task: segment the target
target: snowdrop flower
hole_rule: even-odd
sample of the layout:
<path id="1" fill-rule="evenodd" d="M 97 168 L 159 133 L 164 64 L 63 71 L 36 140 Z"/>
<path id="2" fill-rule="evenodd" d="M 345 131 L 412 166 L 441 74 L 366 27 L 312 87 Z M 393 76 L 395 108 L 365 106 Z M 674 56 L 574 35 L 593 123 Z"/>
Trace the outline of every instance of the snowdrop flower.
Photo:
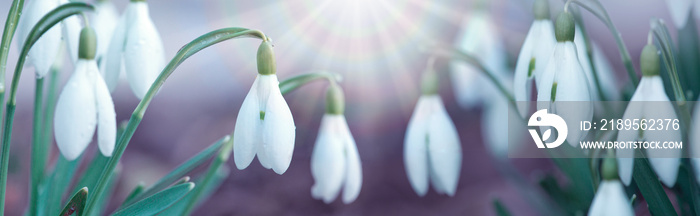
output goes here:
<path id="1" fill-rule="evenodd" d="M 34 65 L 37 78 L 40 78 L 47 74 L 50 69 L 52 64 L 56 61 L 61 48 L 61 43 L 62 39 L 66 39 L 68 49 L 71 54 L 71 58 L 74 63 L 77 59 L 78 40 L 80 29 L 80 24 L 77 16 L 72 16 L 63 20 L 59 26 L 55 26 L 48 30 L 32 47 L 27 56 L 27 63 Z M 20 49 L 24 44 L 28 36 L 32 29 L 43 16 L 60 5 L 69 2 L 66 0 L 31 0 L 26 6 L 18 24 L 17 33 L 17 39 Z"/>
<path id="2" fill-rule="evenodd" d="M 503 95 L 494 95 L 492 100 L 485 102 L 483 112 L 481 125 L 482 127 L 482 133 L 484 140 L 487 144 L 487 147 L 496 158 L 501 159 L 507 158 L 509 149 L 515 151 L 521 146 L 515 145 L 514 140 L 518 140 L 521 139 L 524 133 L 517 133 L 513 131 L 527 131 L 525 124 L 520 121 L 509 121 L 509 119 L 519 115 L 518 110 L 512 107 L 509 103 L 508 99 Z M 500 78 L 506 87 L 511 86 L 512 81 L 512 77 L 507 76 L 507 77 Z M 507 135 L 504 135 L 504 129 L 508 128 L 506 132 Z M 506 89 L 511 92 L 511 88 Z"/>
<path id="3" fill-rule="evenodd" d="M 437 93 L 438 87 L 437 73 L 429 69 L 424 75 L 422 87 L 422 95 L 419 99 L 414 112 L 408 125 L 404 143 L 404 159 L 406 171 L 410 182 L 414 190 L 419 196 L 423 196 L 428 192 L 429 181 L 438 193 L 454 196 L 459 181 L 462 156 L 460 142 L 456 128 L 447 113 L 440 97 Z"/>
<path id="4" fill-rule="evenodd" d="M 535 15 L 535 20 L 532 24 L 523 44 L 516 64 L 514 86 L 515 100 L 521 102 L 527 103 L 518 103 L 518 110 L 521 116 L 527 115 L 531 93 L 533 79 L 537 80 L 541 79 L 540 77 L 552 54 L 556 41 L 554 37 L 554 28 L 549 16 L 549 8 L 547 0 L 536 0 L 533 7 L 533 12 Z"/>
<path id="5" fill-rule="evenodd" d="M 357 148 L 344 116 L 344 96 L 341 88 L 334 83 L 332 83 L 327 92 L 326 107 L 326 113 L 323 117 L 320 127 L 319 134 L 311 158 L 311 170 L 315 183 L 311 190 L 312 196 L 316 199 L 321 199 L 326 203 L 330 203 L 336 198 L 342 187 L 344 188 L 342 197 L 343 203 L 347 204 L 353 202 L 357 197 L 361 189 L 362 181 L 362 168 Z"/>
<path id="6" fill-rule="evenodd" d="M 165 65 L 164 48 L 159 34 L 149 16 L 148 5 L 145 0 L 131 0 L 124 14 L 115 29 L 109 44 L 108 50 L 106 55 L 104 76 L 110 91 L 114 90 L 119 79 L 119 75 L 123 67 L 133 93 L 140 99 L 144 97 L 146 93 Z"/>
<path id="7" fill-rule="evenodd" d="M 478 9 L 471 14 L 473 15 L 465 19 L 465 24 L 458 36 L 455 46 L 467 53 L 472 53 L 488 69 L 496 73 L 506 74 L 507 69 L 505 48 L 497 31 L 497 25 L 492 21 L 486 5 L 477 5 Z M 455 94 L 458 104 L 464 108 L 470 108 L 480 104 L 483 100 L 491 98 L 492 94 L 497 91 L 495 86 L 488 81 L 484 75 L 480 74 L 479 69 L 460 61 L 452 61 L 450 71 Z M 485 2 L 481 2 L 480 4 L 485 4 Z"/>
<path id="8" fill-rule="evenodd" d="M 289 166 L 292 158 L 295 138 L 295 126 L 291 112 L 279 89 L 279 83 L 275 73 L 276 69 L 272 47 L 269 41 L 265 41 L 259 46 L 257 57 L 258 74 L 249 92 L 244 100 L 238 115 L 234 132 L 234 160 L 238 169 L 246 169 L 256 155 L 263 167 L 274 170 L 277 174 L 283 174 Z"/>
<path id="9" fill-rule="evenodd" d="M 98 145 L 101 153 L 106 156 L 111 156 L 113 151 L 116 139 L 116 116 L 112 99 L 105 83 L 100 74 L 95 60 L 96 46 L 96 38 L 94 30 L 87 26 L 81 31 L 80 42 L 79 59 L 76 63 L 75 71 L 71 76 L 58 99 L 55 112 L 54 123 L 56 142 L 61 153 L 67 160 L 74 160 L 83 152 L 92 139 L 94 133 L 97 127 Z"/>
<path id="10" fill-rule="evenodd" d="M 657 49 L 652 45 L 648 43 L 643 50 L 640 59 L 640 65 L 643 75 L 639 84 L 626 109 L 622 119 L 678 119 L 673 106 L 665 92 L 663 82 L 659 74 L 659 58 Z M 666 186 L 671 187 L 675 184 L 680 163 L 681 149 L 647 149 L 646 153 L 653 168 L 661 180 Z M 656 141 L 681 141 L 681 135 L 679 130 L 647 130 L 641 131 L 623 130 L 618 133 L 618 141 L 633 141 L 637 140 Z M 634 149 L 621 149 L 617 151 L 620 176 L 622 181 L 625 185 L 629 185 L 631 181 L 634 162 Z"/>
<path id="11" fill-rule="evenodd" d="M 665 0 L 670 13 L 670 15 L 677 28 L 681 28 L 685 26 L 691 12 L 691 9 L 694 10 L 694 14 L 696 19 L 700 19 L 700 3 L 696 0 Z"/>
<path id="12" fill-rule="evenodd" d="M 538 84 L 538 110 L 543 109 L 547 109 L 560 116 L 566 121 L 569 128 L 577 128 L 580 121 L 591 121 L 593 114 L 593 106 L 591 102 L 584 105 L 580 103 L 572 103 L 568 101 L 590 101 L 591 99 L 588 82 L 577 56 L 577 48 L 574 43 L 574 20 L 572 15 L 568 12 L 563 12 L 558 17 L 556 21 L 555 34 L 557 41 L 553 54 L 543 72 L 541 81 Z M 578 145 L 578 142 L 587 135 L 587 131 L 574 130 L 570 130 L 567 139 L 570 145 Z"/>
<path id="13" fill-rule="evenodd" d="M 97 35 L 99 39 L 97 46 L 97 52 L 96 59 L 102 61 L 107 52 L 114 30 L 118 24 L 119 20 L 118 12 L 116 8 L 112 2 L 108 0 L 98 0 L 95 4 L 95 13 L 93 13 L 91 18 L 91 22 L 94 26 Z M 100 63 L 101 71 L 104 71 L 104 62 Z"/>
<path id="14" fill-rule="evenodd" d="M 592 63 L 589 57 L 589 52 L 585 36 L 582 32 L 579 25 L 575 25 L 575 31 L 574 43 L 576 46 L 578 59 L 588 80 L 588 84 L 592 101 L 599 101 L 600 99 L 594 74 L 593 75 L 594 69 L 598 78 L 602 92 L 608 100 L 614 100 L 619 96 L 615 87 L 616 86 L 612 68 L 606 58 L 600 50 L 598 46 L 592 41 L 590 41 L 594 67 L 591 67 Z"/>
<path id="15" fill-rule="evenodd" d="M 605 158 L 603 164 L 602 170 L 603 180 L 600 184 L 591 205 L 588 215 L 591 216 L 631 216 L 635 215 L 632 207 L 624 189 L 623 186 L 617 178 L 617 174 L 615 162 L 614 158 Z"/>

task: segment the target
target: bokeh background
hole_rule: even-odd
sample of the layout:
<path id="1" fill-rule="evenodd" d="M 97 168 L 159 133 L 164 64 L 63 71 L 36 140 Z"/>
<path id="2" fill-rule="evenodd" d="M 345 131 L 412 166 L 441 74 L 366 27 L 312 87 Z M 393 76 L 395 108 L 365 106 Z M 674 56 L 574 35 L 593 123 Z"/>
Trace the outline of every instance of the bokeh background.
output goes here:
<path id="1" fill-rule="evenodd" d="M 463 161 L 459 185 L 455 197 L 439 196 L 431 189 L 426 197 L 418 197 L 408 182 L 403 163 L 403 140 L 407 124 L 420 94 L 418 82 L 428 57 L 420 48 L 430 42 L 452 44 L 468 19 L 475 2 L 451 0 L 343 0 L 333 1 L 311 0 L 270 0 L 248 1 L 214 0 L 149 0 L 150 14 L 163 39 L 167 59 L 171 58 L 180 47 L 202 34 L 220 28 L 237 26 L 261 30 L 274 40 L 279 80 L 303 73 L 321 70 L 339 73 L 345 78 L 341 84 L 346 92 L 346 116 L 360 153 L 364 175 L 362 191 L 356 201 L 347 205 L 338 200 L 330 204 L 312 199 L 310 191 L 313 181 L 310 170 L 310 157 L 324 107 L 325 82 L 318 82 L 301 88 L 285 96 L 293 114 L 297 128 L 296 146 L 291 166 L 284 175 L 278 175 L 254 162 L 246 170 L 237 170 L 232 160 L 227 164 L 231 169 L 229 176 L 215 193 L 195 211 L 197 215 L 494 215 L 493 200 L 498 198 L 517 215 L 532 215 L 536 214 L 514 184 L 500 173 L 482 140 L 481 119 L 482 108 L 464 109 L 457 106 L 447 73 L 441 73 L 440 94 L 459 132 L 463 150 Z M 233 131 L 238 110 L 256 75 L 255 53 L 259 42 L 250 38 L 225 42 L 207 49 L 185 61 L 169 79 L 152 103 L 122 159 L 122 172 L 108 211 L 113 211 L 139 181 L 150 185 L 173 168 L 213 142 Z M 8 215 L 22 215 L 27 201 L 34 74 L 28 68 L 20 81 L 6 204 Z M 671 33 L 676 34 L 665 3 L 660 0 L 602 1 L 627 45 L 637 68 L 639 54 L 646 43 L 650 17 L 666 19 Z M 511 69 L 532 21 L 531 0 L 491 0 L 489 8 L 507 48 Z M 583 15 L 590 38 L 600 45 L 613 66 L 620 85 L 627 81 L 612 35 L 601 21 L 584 10 Z M 545 173 L 558 173 L 546 159 L 510 159 L 510 163 L 532 184 Z M 138 102 L 123 80 L 113 94 L 118 121 L 127 120 Z M 553 16 L 563 9 L 563 3 L 558 0 L 549 0 Z M 11 49 L 8 70 L 14 69 L 17 56 L 16 42 Z M 94 143 L 84 154 L 82 167 L 97 152 Z M 63 84 L 72 71 L 72 65 L 67 64 L 62 71 Z M 437 70 L 445 72 L 449 69 L 445 60 L 437 60 Z M 3 24 L 10 0 L 0 4 Z M 126 7 L 127 0 L 114 1 L 120 12 Z M 54 146 L 50 163 L 55 160 L 57 151 Z M 205 170 L 203 166 L 191 175 L 197 175 Z"/>

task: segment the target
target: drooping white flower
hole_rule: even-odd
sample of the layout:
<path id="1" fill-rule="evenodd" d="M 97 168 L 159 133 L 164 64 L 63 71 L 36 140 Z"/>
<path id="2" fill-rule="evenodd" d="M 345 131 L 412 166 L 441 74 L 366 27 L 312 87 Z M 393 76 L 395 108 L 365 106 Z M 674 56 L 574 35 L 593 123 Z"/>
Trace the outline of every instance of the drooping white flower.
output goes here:
<path id="1" fill-rule="evenodd" d="M 634 216 L 634 211 L 631 206 L 629 198 L 627 198 L 625 190 L 619 180 L 603 180 L 600 184 L 591 205 L 588 215 L 591 216 Z"/>
<path id="2" fill-rule="evenodd" d="M 519 115 L 518 110 L 510 105 L 508 99 L 502 95 L 494 95 L 492 100 L 485 102 L 482 118 L 482 134 L 489 150 L 499 159 L 507 158 L 509 148 L 514 151 L 521 146 L 513 145 L 515 140 L 522 139 L 523 133 L 518 133 L 515 131 L 526 131 L 525 124 L 523 124 L 519 121 L 509 121 L 509 119 Z M 500 79 L 504 84 L 506 86 L 511 86 L 512 81 L 511 77 L 504 77 Z"/>
<path id="3" fill-rule="evenodd" d="M 118 24 L 119 20 L 119 16 L 116 8 L 112 2 L 108 0 L 98 0 L 95 4 L 95 11 L 92 15 L 91 19 L 91 23 L 93 24 L 98 37 L 99 38 L 97 46 L 97 54 L 96 59 L 100 59 L 105 56 L 108 51 L 109 46 L 114 30 Z M 101 66 L 101 71 L 104 71 L 104 62 L 102 62 L 100 66 Z"/>
<path id="4" fill-rule="evenodd" d="M 552 56 L 542 75 L 542 79 L 538 85 L 538 110 L 543 109 L 547 109 L 563 118 L 566 121 L 568 128 L 577 128 L 580 121 L 590 121 L 593 116 L 593 103 L 571 103 L 575 102 L 591 101 L 591 93 L 589 89 L 588 80 L 578 59 L 577 54 L 577 48 L 573 41 L 574 37 L 574 25 L 573 16 L 567 12 L 562 12 L 556 20 L 556 34 L 557 42 Z M 567 140 L 571 146 L 578 145 L 578 142 L 587 135 L 587 131 L 577 130 L 569 130 Z"/>
<path id="5" fill-rule="evenodd" d="M 614 72 L 607 59 L 600 50 L 600 48 L 593 41 L 589 41 L 591 45 L 593 61 L 594 67 L 591 67 L 591 61 L 588 54 L 588 47 L 586 44 L 586 35 L 583 34 L 579 25 L 576 25 L 575 30 L 574 44 L 576 45 L 578 59 L 588 80 L 588 84 L 592 101 L 599 101 L 600 99 L 593 70 L 594 68 L 601 88 L 605 97 L 609 100 L 614 100 L 620 96 L 617 93 L 615 81 L 613 74 Z"/>
<path id="6" fill-rule="evenodd" d="M 277 174 L 283 174 L 290 165 L 294 148 L 295 134 L 295 127 L 293 118 L 290 110 L 280 91 L 279 82 L 275 73 L 274 57 L 270 43 L 266 41 L 260 45 L 258 52 L 258 74 L 239 111 L 234 132 L 234 160 L 238 169 L 245 169 L 252 161 L 256 154 L 263 167 L 274 170 Z"/>
<path id="7" fill-rule="evenodd" d="M 131 88 L 134 94 L 139 98 L 143 98 L 148 90 L 159 74 L 165 65 L 164 48 L 159 34 L 149 15 L 148 4 L 144 1 L 134 1 L 132 0 L 128 6 L 118 25 L 116 27 L 110 41 L 105 61 L 105 69 L 104 76 L 110 91 L 113 91 L 116 85 L 123 66 Z"/>
<path id="8" fill-rule="evenodd" d="M 503 43 L 497 31 L 497 26 L 492 20 L 487 10 L 483 8 L 471 13 L 470 17 L 466 18 L 461 32 L 458 34 L 455 46 L 467 53 L 473 54 L 489 70 L 495 73 L 506 73 L 506 55 Z M 496 88 L 481 75 L 478 68 L 460 61 L 452 61 L 450 72 L 454 88 L 454 92 L 458 103 L 461 107 L 470 108 L 482 103 L 484 99 L 490 98 L 496 92 Z"/>
<path id="9" fill-rule="evenodd" d="M 518 109 L 520 115 L 525 116 L 528 110 L 532 87 L 533 80 L 539 80 L 552 54 L 556 41 L 554 35 L 554 28 L 549 16 L 549 8 L 546 0 L 536 0 L 532 10 L 535 14 L 535 18 L 529 30 L 519 54 L 515 68 L 514 93 L 515 100 L 520 102 Z"/>
<path id="10" fill-rule="evenodd" d="M 71 16 L 63 20 L 60 25 L 55 25 L 44 34 L 40 38 L 32 47 L 28 53 L 26 61 L 27 65 L 32 64 L 35 68 L 37 77 L 40 78 L 47 74 L 50 69 L 52 64 L 56 61 L 60 50 L 62 40 L 65 39 L 71 58 L 74 63 L 77 59 L 77 52 L 78 40 L 80 29 L 80 24 L 77 16 Z M 65 0 L 33 0 L 28 2 L 24 9 L 17 28 L 17 39 L 20 49 L 24 44 L 31 30 L 43 16 L 60 5 L 68 2 Z"/>
<path id="11" fill-rule="evenodd" d="M 326 113 L 322 120 L 318 137 L 311 158 L 311 170 L 315 183 L 311 190 L 312 196 L 316 199 L 321 199 L 326 203 L 332 202 L 337 196 L 342 188 L 344 188 L 342 199 L 345 204 L 350 203 L 354 201 L 359 194 L 362 183 L 362 170 L 361 163 L 356 145 L 348 126 L 345 117 L 342 115 Z"/>
<path id="12" fill-rule="evenodd" d="M 80 58 L 76 63 L 75 71 L 66 84 L 57 101 L 54 120 L 54 128 L 57 146 L 64 157 L 69 160 L 74 160 L 82 153 L 90 142 L 97 127 L 98 145 L 101 153 L 106 156 L 111 156 L 116 140 L 116 116 L 112 100 L 106 85 L 100 74 L 94 57 L 96 45 L 94 31 L 90 28 L 85 28 L 81 31 Z"/>
<path id="13" fill-rule="evenodd" d="M 415 192 L 420 196 L 424 196 L 427 192 L 429 183 L 432 183 L 434 189 L 439 193 L 454 196 L 460 176 L 460 172 L 462 156 L 460 142 L 457 131 L 446 111 L 440 96 L 436 94 L 430 95 L 422 95 L 419 99 L 415 110 L 409 123 L 405 138 L 404 149 L 404 159 L 406 171 L 410 182 Z"/>
<path id="14" fill-rule="evenodd" d="M 622 119 L 678 119 L 673 106 L 665 92 L 663 82 L 659 74 L 659 59 L 656 48 L 652 45 L 647 45 L 643 50 L 640 59 L 643 76 L 639 84 L 626 109 Z M 666 186 L 671 187 L 675 184 L 680 163 L 681 149 L 647 149 L 646 154 L 653 168 L 661 180 Z M 642 131 L 628 130 L 622 130 L 618 132 L 618 141 L 632 141 L 641 140 L 653 142 L 654 141 L 681 141 L 681 135 L 679 130 L 670 130 L 646 130 Z M 630 185 L 634 163 L 634 149 L 628 148 L 617 150 L 620 178 L 625 185 Z"/>

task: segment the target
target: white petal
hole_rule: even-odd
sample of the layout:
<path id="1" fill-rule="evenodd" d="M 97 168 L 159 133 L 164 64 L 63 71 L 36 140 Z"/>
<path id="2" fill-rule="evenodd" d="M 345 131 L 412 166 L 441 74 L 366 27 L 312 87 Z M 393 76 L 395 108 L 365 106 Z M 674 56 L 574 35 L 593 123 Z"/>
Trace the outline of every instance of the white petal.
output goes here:
<path id="1" fill-rule="evenodd" d="M 343 182 L 345 178 L 346 172 L 345 147 L 340 132 L 341 123 L 337 116 L 333 116 L 325 115 L 322 120 L 318 137 L 313 150 L 311 160 L 311 170 L 315 183 L 312 189 L 312 196 L 317 199 L 321 199 L 326 203 L 332 202 L 337 196 L 340 191 Z"/>
<path id="2" fill-rule="evenodd" d="M 516 65 L 514 89 L 515 97 L 516 101 L 530 101 L 532 85 L 533 81 L 541 78 L 552 54 L 556 43 L 553 31 L 553 26 L 550 20 L 536 20 L 533 23 L 520 52 Z M 529 102 L 527 103 L 518 103 L 520 116 L 525 116 L 529 107 Z M 534 63 L 532 72 L 530 70 L 530 63 Z"/>
<path id="3" fill-rule="evenodd" d="M 124 15 L 123 14 L 114 30 L 108 45 L 107 52 L 101 61 L 100 66 L 102 74 L 111 93 L 116 88 L 119 78 L 120 73 L 124 70 L 124 65 L 123 54 L 125 46 L 126 37 L 128 22 L 128 18 L 133 6 L 129 4 L 126 9 Z M 98 37 L 98 44 L 100 39 Z"/>
<path id="4" fill-rule="evenodd" d="M 50 0 L 31 0 L 25 5 L 16 30 L 16 35 L 17 47 L 20 52 L 25 43 L 28 35 L 34 26 L 42 17 L 44 15 L 57 6 L 54 1 Z M 32 58 L 27 58 L 24 66 L 33 65 Z"/>
<path id="5" fill-rule="evenodd" d="M 575 33 L 574 42 L 576 49 L 579 62 L 583 70 L 583 72 L 587 80 L 587 82 L 591 100 L 594 101 L 598 101 L 600 100 L 599 96 L 595 82 L 595 78 L 593 74 L 593 69 L 591 66 L 591 61 L 588 55 L 588 52 L 584 36 L 578 24 L 575 27 Z"/>
<path id="6" fill-rule="evenodd" d="M 262 141 L 270 163 L 274 171 L 279 174 L 283 174 L 290 165 L 294 149 L 295 135 L 295 127 L 293 118 L 290 110 L 280 91 L 276 75 L 259 75 L 261 78 L 260 85 L 269 85 L 270 93 L 265 112 L 265 116 L 262 124 L 263 130 L 263 134 Z"/>
<path id="7" fill-rule="evenodd" d="M 86 60 L 81 60 L 76 63 L 76 69 L 67 83 L 59 97 L 57 102 L 54 120 L 54 128 L 57 146 L 65 158 L 69 160 L 74 160 L 83 152 L 92 139 L 95 129 L 97 120 L 95 95 L 93 86 L 87 70 L 88 66 Z"/>
<path id="8" fill-rule="evenodd" d="M 436 175 L 431 179 L 437 190 L 441 189 L 450 196 L 454 196 L 459 181 L 462 155 L 461 147 L 456 128 L 445 110 L 439 97 L 432 103 L 434 113 L 430 116 L 428 132 L 428 147 L 429 159 L 431 167 L 429 168 Z"/>
<path id="9" fill-rule="evenodd" d="M 143 98 L 165 65 L 164 48 L 159 34 L 148 14 L 148 5 L 143 2 L 132 2 L 133 8 L 134 19 L 127 31 L 125 48 L 124 53 L 124 57 L 125 69 L 130 86 L 133 92 L 139 99 Z"/>
<path id="10" fill-rule="evenodd" d="M 692 7 L 692 0 L 665 0 L 666 3 L 669 10 L 670 15 L 673 21 L 677 28 L 681 28 L 685 26 Z"/>
<path id="11" fill-rule="evenodd" d="M 617 163 L 618 161 L 618 173 L 621 180 L 625 185 L 630 185 L 632 179 L 634 162 L 634 158 L 620 158 L 620 156 L 618 153 Z M 619 149 L 618 152 L 620 151 Z"/>
<path id="12" fill-rule="evenodd" d="M 346 171 L 345 184 L 342 197 L 343 203 L 348 204 L 354 201 L 358 197 L 361 190 L 363 177 L 362 170 L 362 166 L 358 151 L 356 145 L 355 141 L 347 125 L 346 120 L 344 116 L 338 116 L 341 118 L 342 124 L 340 124 L 341 130 L 341 134 L 344 140 L 343 141 L 345 150 L 346 166 Z"/>
<path id="13" fill-rule="evenodd" d="M 65 19 L 61 22 L 62 32 L 63 38 L 67 45 L 67 49 L 70 53 L 70 57 L 73 63 L 78 60 L 78 50 L 80 33 L 82 28 L 80 22 L 78 15 L 74 15 Z M 60 5 L 64 4 L 69 3 L 69 0 L 59 0 Z"/>
<path id="14" fill-rule="evenodd" d="M 111 156 L 116 143 L 116 115 L 113 102 L 109 90 L 106 85 L 98 70 L 96 60 L 90 60 L 88 67 L 89 73 L 93 73 L 94 79 L 97 114 L 98 134 L 98 146 L 101 152 L 105 156 Z"/>
<path id="15" fill-rule="evenodd" d="M 233 151 L 235 163 L 238 169 L 242 170 L 249 166 L 256 154 L 256 147 L 260 141 L 261 135 L 261 131 L 260 110 L 257 101 L 257 91 L 258 79 L 256 78 L 249 92 L 245 98 L 238 113 L 233 135 L 234 143 Z"/>
<path id="16" fill-rule="evenodd" d="M 28 54 L 28 59 L 35 66 L 37 78 L 40 78 L 47 74 L 57 57 L 60 50 L 61 34 L 61 26 L 54 26 L 41 36 L 37 42 L 33 45 Z M 43 2 L 37 2 L 33 6 L 35 11 L 30 14 L 35 15 L 39 17 L 33 17 L 28 18 L 28 23 L 30 20 L 37 19 L 31 25 L 26 32 L 27 35 L 31 29 L 39 20 L 42 17 L 47 13 L 57 7 L 57 1 L 47 1 Z"/>
<path id="17" fill-rule="evenodd" d="M 410 183 L 414 190 L 419 196 L 423 196 L 427 193 L 429 181 L 428 164 L 427 140 L 428 132 L 428 120 L 431 113 L 430 103 L 439 95 L 427 96 L 424 95 L 420 97 L 417 103 L 416 108 L 409 122 L 404 142 L 404 160 L 406 172 Z"/>
<path id="18" fill-rule="evenodd" d="M 618 180 L 604 180 L 600 185 L 592 202 L 588 215 L 591 216 L 603 216 L 607 215 L 622 216 L 634 216 L 634 211 L 630 204 L 629 198 L 627 197 L 623 187 Z"/>
<path id="19" fill-rule="evenodd" d="M 616 73 L 610 63 L 608 59 L 597 44 L 593 42 L 593 51 L 594 67 L 596 68 L 596 72 L 599 78 L 599 81 L 604 94 L 609 101 L 615 101 L 620 100 L 619 88 L 616 79 L 614 75 Z"/>
<path id="20" fill-rule="evenodd" d="M 100 59 L 106 54 L 113 34 L 115 29 L 119 22 L 119 18 L 118 13 L 112 1 L 96 1 L 94 7 L 95 5 L 95 13 L 92 14 L 91 22 L 94 27 L 98 40 L 97 41 L 97 54 L 96 59 Z"/>
<path id="21" fill-rule="evenodd" d="M 618 164 L 618 172 L 621 180 L 625 185 L 629 185 L 631 183 L 633 171 L 635 150 L 631 148 L 627 148 L 623 149 L 617 149 L 616 152 Z M 643 117 L 642 107 L 635 103 L 636 104 L 628 105 L 623 115 L 623 119 L 642 119 Z M 639 131 L 629 130 L 622 130 L 618 132 L 617 141 L 627 142 L 632 141 L 637 141 L 642 139 L 640 135 Z M 640 97 L 636 94 L 632 97 L 631 101 L 636 101 Z"/>

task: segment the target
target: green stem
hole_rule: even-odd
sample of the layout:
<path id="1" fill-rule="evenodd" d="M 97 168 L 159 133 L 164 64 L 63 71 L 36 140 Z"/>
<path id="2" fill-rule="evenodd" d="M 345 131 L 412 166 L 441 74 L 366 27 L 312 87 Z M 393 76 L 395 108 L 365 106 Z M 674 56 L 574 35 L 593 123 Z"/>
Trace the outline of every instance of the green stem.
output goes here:
<path id="1" fill-rule="evenodd" d="M 197 183 L 197 187 L 191 192 L 192 196 L 182 213 L 182 215 L 189 215 L 199 201 L 199 200 L 206 190 L 207 189 L 207 185 L 211 183 L 218 171 L 221 167 L 228 159 L 230 157 L 233 146 L 233 134 L 231 137 L 220 149 L 219 154 L 212 162 L 209 167 L 209 168 L 201 181 Z"/>
<path id="2" fill-rule="evenodd" d="M 31 168 L 30 191 L 29 215 L 37 215 L 38 209 L 39 186 L 41 183 L 44 176 L 44 168 L 47 156 L 46 148 L 42 146 L 41 134 L 42 118 L 42 110 L 44 78 L 36 78 L 34 109 L 31 156 Z"/>
<path id="3" fill-rule="evenodd" d="M 288 93 L 310 82 L 321 79 L 326 79 L 332 83 L 341 81 L 340 75 L 334 73 L 322 72 L 318 72 L 314 73 L 311 73 L 299 75 L 285 80 L 279 83 L 280 90 L 283 95 Z"/>
<path id="4" fill-rule="evenodd" d="M 97 183 L 93 190 L 91 190 L 91 196 L 88 200 L 86 211 L 88 216 L 96 204 L 95 197 L 99 197 L 103 193 L 107 186 L 108 180 L 110 175 L 117 165 L 135 131 L 143 118 L 146 110 L 155 95 L 159 90 L 167 79 L 182 62 L 192 55 L 212 45 L 231 39 L 242 37 L 251 37 L 266 40 L 267 38 L 261 31 L 242 28 L 223 28 L 203 35 L 187 44 L 177 52 L 175 56 L 162 71 L 152 85 L 144 97 L 133 112 L 123 134 L 118 139 L 115 150 L 107 165 L 103 170 Z"/>
<path id="5" fill-rule="evenodd" d="M 3 132 L 3 140 L 1 156 L 0 161 L 0 215 L 4 215 L 4 206 L 5 194 L 7 178 L 7 174 L 9 162 L 10 144 L 9 139 L 10 141 L 10 136 L 11 130 L 6 128 Z M 8 103 L 6 112 L 8 113 L 5 115 L 7 116 L 14 115 L 15 105 Z M 7 125 L 12 125 L 13 118 L 6 118 L 4 124 Z"/>

